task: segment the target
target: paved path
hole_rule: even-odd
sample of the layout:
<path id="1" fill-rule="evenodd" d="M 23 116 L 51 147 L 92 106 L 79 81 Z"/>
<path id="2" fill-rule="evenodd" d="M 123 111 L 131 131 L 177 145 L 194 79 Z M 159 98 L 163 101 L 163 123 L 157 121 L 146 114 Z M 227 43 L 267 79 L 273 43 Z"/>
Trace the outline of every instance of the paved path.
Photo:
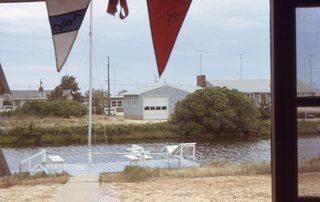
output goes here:
<path id="1" fill-rule="evenodd" d="M 99 189 L 99 174 L 95 173 L 91 173 L 87 174 L 81 174 L 73 176 L 70 179 L 64 186 L 57 196 L 56 201 L 57 202 L 73 202 L 71 201 L 78 202 L 96 202 L 98 201 Z"/>

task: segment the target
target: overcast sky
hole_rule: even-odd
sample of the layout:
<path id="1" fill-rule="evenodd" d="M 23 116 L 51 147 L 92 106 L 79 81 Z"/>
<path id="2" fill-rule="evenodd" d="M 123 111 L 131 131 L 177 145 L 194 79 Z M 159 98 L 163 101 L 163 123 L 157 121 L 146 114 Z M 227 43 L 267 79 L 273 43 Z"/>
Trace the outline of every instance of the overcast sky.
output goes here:
<path id="1" fill-rule="evenodd" d="M 200 50 L 202 57 L 202 66 L 201 73 L 206 75 L 208 80 L 221 79 L 240 79 L 240 55 L 242 55 L 242 78 L 270 78 L 269 0 L 193 0 L 166 68 L 159 82 L 163 83 L 182 84 L 188 86 L 196 85 L 196 75 L 200 73 Z M 53 43 L 45 3 L 21 3 L 17 4 L 0 4 L 0 61 L 2 65 L 11 89 L 37 89 L 42 78 L 44 88 L 48 90 L 52 89 L 59 84 L 61 77 L 66 74 L 75 76 L 82 91 L 88 90 L 89 9 L 78 34 L 76 41 L 66 64 L 59 74 L 56 70 Z M 124 20 L 106 14 L 107 0 L 94 0 L 93 48 L 94 52 L 93 76 L 94 88 L 99 88 L 107 89 L 106 78 L 107 56 L 110 56 L 110 71 L 111 93 L 115 94 L 123 89 L 130 90 L 151 84 L 157 75 L 157 68 L 152 44 L 146 2 L 145 0 L 128 0 L 129 16 Z"/>

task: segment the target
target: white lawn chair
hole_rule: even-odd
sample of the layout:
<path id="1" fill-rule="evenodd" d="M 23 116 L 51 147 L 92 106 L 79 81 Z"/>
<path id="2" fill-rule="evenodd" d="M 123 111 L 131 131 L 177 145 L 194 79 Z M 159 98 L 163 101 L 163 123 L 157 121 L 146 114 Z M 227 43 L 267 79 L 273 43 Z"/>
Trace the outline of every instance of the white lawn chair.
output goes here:
<path id="1" fill-rule="evenodd" d="M 152 156 L 145 154 L 150 152 L 144 151 L 143 147 L 133 144 L 131 148 L 127 148 L 127 151 L 129 151 L 132 153 L 124 155 L 124 157 L 130 160 L 130 165 L 138 165 L 138 162 L 140 162 L 140 165 L 143 166 L 144 166 L 144 164 L 145 160 L 149 160 L 152 159 Z"/>
<path id="2" fill-rule="evenodd" d="M 164 150 L 167 154 L 167 158 L 168 162 L 169 165 L 169 161 L 170 157 L 173 157 L 178 158 L 179 162 L 179 167 L 181 167 L 181 164 L 184 158 L 186 152 L 190 151 L 192 152 L 192 156 L 191 156 L 193 164 L 194 166 L 195 164 L 195 147 L 196 143 L 181 143 L 178 145 L 173 145 L 165 146 L 161 151 L 163 152 Z"/>

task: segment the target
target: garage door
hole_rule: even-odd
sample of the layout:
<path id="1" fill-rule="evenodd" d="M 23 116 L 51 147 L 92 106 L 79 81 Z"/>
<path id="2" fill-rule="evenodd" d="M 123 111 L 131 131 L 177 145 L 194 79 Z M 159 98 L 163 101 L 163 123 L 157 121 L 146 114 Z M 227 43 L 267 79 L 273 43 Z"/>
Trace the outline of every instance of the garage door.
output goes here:
<path id="1" fill-rule="evenodd" d="M 144 113 L 143 113 L 145 121 L 146 120 L 159 120 L 168 119 L 169 115 L 168 102 L 168 97 L 158 96 L 154 96 L 150 97 L 144 97 L 143 101 L 143 105 Z"/>

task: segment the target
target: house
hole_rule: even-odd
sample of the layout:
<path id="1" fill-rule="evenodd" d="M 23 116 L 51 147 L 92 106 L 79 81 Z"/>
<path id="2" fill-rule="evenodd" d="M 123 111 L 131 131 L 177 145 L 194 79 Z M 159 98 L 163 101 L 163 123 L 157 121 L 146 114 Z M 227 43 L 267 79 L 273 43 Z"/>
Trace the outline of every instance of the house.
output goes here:
<path id="1" fill-rule="evenodd" d="M 196 90 L 196 88 L 190 89 L 183 87 L 175 86 L 167 84 L 160 84 L 156 83 L 156 84 L 142 88 L 129 92 L 123 94 L 124 116 L 125 119 L 146 120 L 167 120 L 172 113 L 173 113 L 176 102 L 182 99 L 187 95 L 192 92 Z"/>
<path id="2" fill-rule="evenodd" d="M 47 95 L 50 94 L 51 91 L 47 90 L 46 91 L 30 90 L 12 90 L 9 99 L 12 103 L 12 108 L 13 110 L 21 106 L 26 102 L 34 100 L 47 100 Z"/>
<path id="3" fill-rule="evenodd" d="M 2 66 L 0 63 L 0 107 L 1 111 L 3 108 L 3 104 L 6 99 L 7 99 L 10 94 L 10 89 L 5 76 L 3 69 L 2 70 Z"/>
<path id="4" fill-rule="evenodd" d="M 115 108 L 116 114 L 119 115 L 123 113 L 123 95 L 119 94 L 117 95 L 111 95 L 110 98 L 110 108 Z M 82 103 L 84 107 L 88 107 L 89 106 L 88 97 L 85 97 L 82 102 Z M 105 98 L 100 102 L 103 103 L 103 108 L 108 108 L 108 98 Z M 93 109 L 92 107 L 94 114 L 96 111 L 96 109 L 93 105 Z"/>
<path id="5" fill-rule="evenodd" d="M 221 87 L 226 87 L 230 89 L 235 89 L 245 94 L 247 98 L 252 98 L 258 106 L 264 98 L 268 103 L 271 103 L 271 90 L 270 79 L 235 79 L 233 80 L 207 80 L 206 85 L 206 87 L 212 87 L 216 86 Z"/>

